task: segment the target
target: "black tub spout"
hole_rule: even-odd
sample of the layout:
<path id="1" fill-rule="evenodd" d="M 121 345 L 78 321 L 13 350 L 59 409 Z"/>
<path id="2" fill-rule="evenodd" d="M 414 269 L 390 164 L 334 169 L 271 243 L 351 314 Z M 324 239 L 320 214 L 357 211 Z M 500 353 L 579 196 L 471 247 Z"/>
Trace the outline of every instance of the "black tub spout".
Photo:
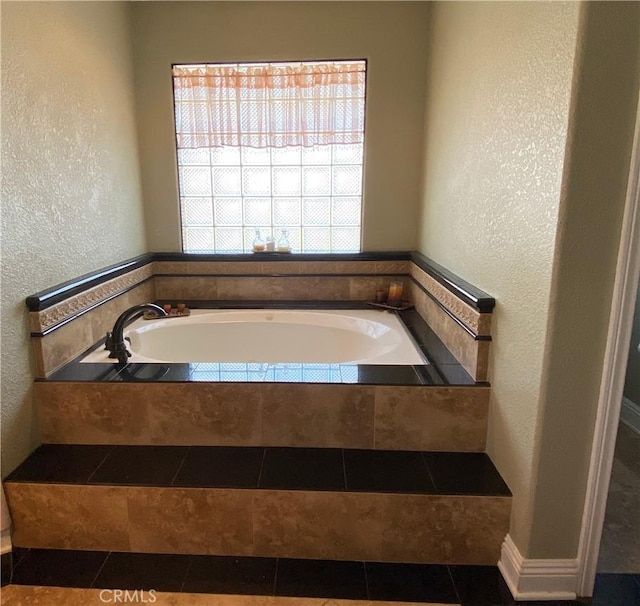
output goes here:
<path id="1" fill-rule="evenodd" d="M 146 310 L 151 310 L 157 313 L 159 317 L 168 315 L 163 308 L 155 304 L 149 303 L 134 306 L 128 309 L 119 316 L 114 325 L 112 332 L 108 332 L 105 343 L 105 348 L 110 351 L 109 358 L 118 359 L 119 363 L 123 364 L 127 363 L 128 359 L 132 354 L 127 350 L 123 334 L 125 326 L 132 320 Z"/>

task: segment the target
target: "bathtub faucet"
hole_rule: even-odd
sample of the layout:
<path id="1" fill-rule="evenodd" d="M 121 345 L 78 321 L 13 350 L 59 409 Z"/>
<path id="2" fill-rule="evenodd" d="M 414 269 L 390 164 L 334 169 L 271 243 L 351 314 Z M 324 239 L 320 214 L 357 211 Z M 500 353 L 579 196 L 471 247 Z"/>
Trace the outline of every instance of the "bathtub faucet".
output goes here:
<path id="1" fill-rule="evenodd" d="M 165 310 L 159 306 L 151 303 L 134 306 L 123 312 L 117 319 L 111 332 L 107 332 L 105 344 L 105 348 L 110 351 L 109 358 L 117 358 L 121 364 L 126 363 L 132 354 L 127 350 L 123 334 L 125 326 L 132 320 L 146 310 L 150 310 L 155 312 L 160 316 L 168 316 Z"/>

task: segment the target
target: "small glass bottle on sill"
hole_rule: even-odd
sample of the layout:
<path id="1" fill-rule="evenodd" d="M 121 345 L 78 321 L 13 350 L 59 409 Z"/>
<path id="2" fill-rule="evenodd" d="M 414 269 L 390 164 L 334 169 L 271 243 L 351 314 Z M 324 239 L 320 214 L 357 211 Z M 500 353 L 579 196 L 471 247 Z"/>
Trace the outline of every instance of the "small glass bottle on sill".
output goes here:
<path id="1" fill-rule="evenodd" d="M 285 253 L 291 252 L 290 244 L 288 238 L 288 229 L 282 229 L 281 235 L 277 243 L 277 252 L 287 252 Z"/>
<path id="2" fill-rule="evenodd" d="M 265 248 L 265 244 L 261 237 L 260 231 L 256 229 L 256 233 L 252 249 L 255 252 L 264 252 Z"/>

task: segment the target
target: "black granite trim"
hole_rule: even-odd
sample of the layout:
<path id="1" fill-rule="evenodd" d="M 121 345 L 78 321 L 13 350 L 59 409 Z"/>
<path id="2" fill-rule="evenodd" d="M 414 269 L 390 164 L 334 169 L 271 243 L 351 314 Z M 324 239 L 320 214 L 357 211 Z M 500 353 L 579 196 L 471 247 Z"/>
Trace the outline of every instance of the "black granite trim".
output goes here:
<path id="1" fill-rule="evenodd" d="M 221 254 L 182 253 L 174 252 L 157 252 L 153 254 L 153 261 L 203 262 L 244 262 L 295 261 L 314 261 L 318 262 L 327 261 L 341 262 L 356 261 L 389 261 L 412 260 L 413 253 L 409 251 L 368 251 L 370 252 L 350 253 L 255 253 Z"/>
<path id="2" fill-rule="evenodd" d="M 364 562 L 328 560 L 309 560 L 280 558 L 278 562 L 277 578 L 275 592 L 276 596 L 331 598 L 338 599 L 367 600 L 368 595 L 367 581 L 364 568 Z"/>
<path id="3" fill-rule="evenodd" d="M 79 551 L 48 549 L 30 549 L 26 555 L 14 568 L 12 582 L 19 585 L 36 585 L 66 587 L 77 587 L 86 588 L 90 587 L 110 553 L 101 551 Z"/>
<path id="4" fill-rule="evenodd" d="M 381 602 L 394 601 L 434 602 L 456 604 L 463 606 L 586 606 L 591 600 L 575 600 L 544 602 L 515 602 L 496 566 L 414 564 L 224 556 L 184 555 L 32 549 L 14 568 L 14 584 L 86 588 L 139 590 L 138 597 L 151 601 L 150 590 L 195 593 L 307 597 L 334 599 L 364 599 Z M 593 605 L 629 606 L 639 594 L 639 575 L 603 575 L 597 574 Z"/>
<path id="5" fill-rule="evenodd" d="M 81 310 L 42 331 L 31 332 L 30 337 L 43 337 L 60 328 L 102 305 L 132 290 L 153 279 L 153 276 L 145 279 L 105 298 L 88 307 Z"/>
<path id="6" fill-rule="evenodd" d="M 259 488 L 263 489 L 284 490 L 345 491 L 342 450 L 327 448 L 301 448 L 267 447 L 265 451 L 264 460 L 260 477 Z"/>
<path id="7" fill-rule="evenodd" d="M 147 253 L 128 260 L 86 274 L 37 293 L 26 298 L 26 305 L 30 311 L 42 311 L 68 298 L 141 267 L 153 261 L 154 253 Z"/>
<path id="8" fill-rule="evenodd" d="M 191 556 L 189 569 L 182 588 L 182 592 L 195 593 L 259 595 L 274 595 L 276 572 L 279 561 L 275 558 L 212 556 Z"/>
<path id="9" fill-rule="evenodd" d="M 171 484 L 186 457 L 188 446 L 142 446 L 120 445 L 111 450 L 98 467 L 94 471 L 86 482 L 92 484 L 150 486 L 166 486 Z"/>
<path id="10" fill-rule="evenodd" d="M 415 251 L 410 253 L 411 261 L 421 269 L 427 273 L 459 298 L 473 307 L 478 311 L 482 313 L 491 313 L 495 306 L 495 299 L 485 292 L 469 283 L 439 264 L 418 252 Z"/>
<path id="11" fill-rule="evenodd" d="M 313 273 L 250 273 L 228 274 L 202 274 L 192 273 L 188 274 L 172 273 L 160 273 L 154 274 L 154 277 L 177 277 L 189 279 L 192 278 L 339 278 L 348 279 L 354 277 L 362 277 L 379 278 L 381 277 L 396 278 L 400 275 L 403 279 L 409 275 L 396 272 L 394 273 L 326 273 L 317 272 Z"/>
<path id="12" fill-rule="evenodd" d="M 27 459 L 6 478 L 5 482 L 17 481 L 22 482 L 43 482 L 81 484 L 86 483 L 112 451 L 114 447 L 109 445 L 42 444 Z"/>
<path id="13" fill-rule="evenodd" d="M 368 492 L 434 494 L 435 487 L 431 479 L 425 462 L 420 452 L 400 451 L 345 450 L 343 455 L 347 491 Z"/>
<path id="14" fill-rule="evenodd" d="M 212 486 L 228 488 L 258 488 L 265 450 L 261 447 L 211 447 L 191 446 L 188 451 L 178 472 L 173 479 L 172 485 L 184 487 L 205 487 Z"/>
<path id="15" fill-rule="evenodd" d="M 457 604 L 458 597 L 447 565 L 419 564 L 377 563 L 366 562 L 366 572 L 369 596 L 373 600 L 379 600 Z"/>
<path id="16" fill-rule="evenodd" d="M 490 335 L 479 335 L 459 318 L 422 285 L 417 279 L 410 275 L 409 279 L 421 290 L 442 310 L 470 335 L 475 341 L 491 341 L 492 339 Z"/>
<path id="17" fill-rule="evenodd" d="M 272 490 L 301 490 L 439 495 L 510 496 L 510 492 L 488 456 L 483 453 L 441 453 L 429 452 L 337 449 L 333 448 L 187 446 L 110 446 L 46 444 L 40 446 L 7 478 L 7 482 L 28 482 L 83 485 L 152 486 L 182 488 L 196 487 L 218 489 L 226 488 Z"/>
<path id="18" fill-rule="evenodd" d="M 0 586 L 4 586 L 10 583 L 12 579 L 13 561 L 13 556 L 10 550 L 9 552 L 1 554 L 0 559 L 1 569 Z"/>
<path id="19" fill-rule="evenodd" d="M 422 456 L 428 468 L 430 476 L 434 483 L 436 492 L 449 495 L 456 495 L 511 496 L 509 489 L 486 453 L 432 452 L 423 452 Z"/>

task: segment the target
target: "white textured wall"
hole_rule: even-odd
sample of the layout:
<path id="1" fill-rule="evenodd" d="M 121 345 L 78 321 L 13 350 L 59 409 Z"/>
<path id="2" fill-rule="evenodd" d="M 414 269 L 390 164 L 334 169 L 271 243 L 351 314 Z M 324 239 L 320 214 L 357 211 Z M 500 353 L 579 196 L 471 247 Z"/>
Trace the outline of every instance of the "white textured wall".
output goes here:
<path id="1" fill-rule="evenodd" d="M 31 356 L 24 297 L 82 274 L 146 251 L 134 114 L 133 79 L 128 2 L 9 2 L 2 5 L 2 357 L 2 472 L 3 476 L 24 458 L 39 440 L 31 400 Z"/>
<path id="2" fill-rule="evenodd" d="M 180 231 L 171 72 L 171 63 L 266 61 L 368 58 L 366 113 L 363 238 L 363 250 L 413 250 L 416 244 L 416 218 L 419 193 L 427 38 L 425 33 L 430 5 L 423 2 L 134 2 L 134 38 L 137 96 L 143 183 L 149 245 L 155 251 L 180 251 Z"/>
<path id="3" fill-rule="evenodd" d="M 514 493 L 511 535 L 526 554 L 531 520 L 531 496 L 534 489 L 536 433 L 540 413 L 539 402 L 552 270 L 580 5 L 574 3 L 480 2 L 438 2 L 432 11 L 431 50 L 429 73 L 420 244 L 420 251 L 496 298 L 490 366 L 492 397 L 488 451 Z"/>

